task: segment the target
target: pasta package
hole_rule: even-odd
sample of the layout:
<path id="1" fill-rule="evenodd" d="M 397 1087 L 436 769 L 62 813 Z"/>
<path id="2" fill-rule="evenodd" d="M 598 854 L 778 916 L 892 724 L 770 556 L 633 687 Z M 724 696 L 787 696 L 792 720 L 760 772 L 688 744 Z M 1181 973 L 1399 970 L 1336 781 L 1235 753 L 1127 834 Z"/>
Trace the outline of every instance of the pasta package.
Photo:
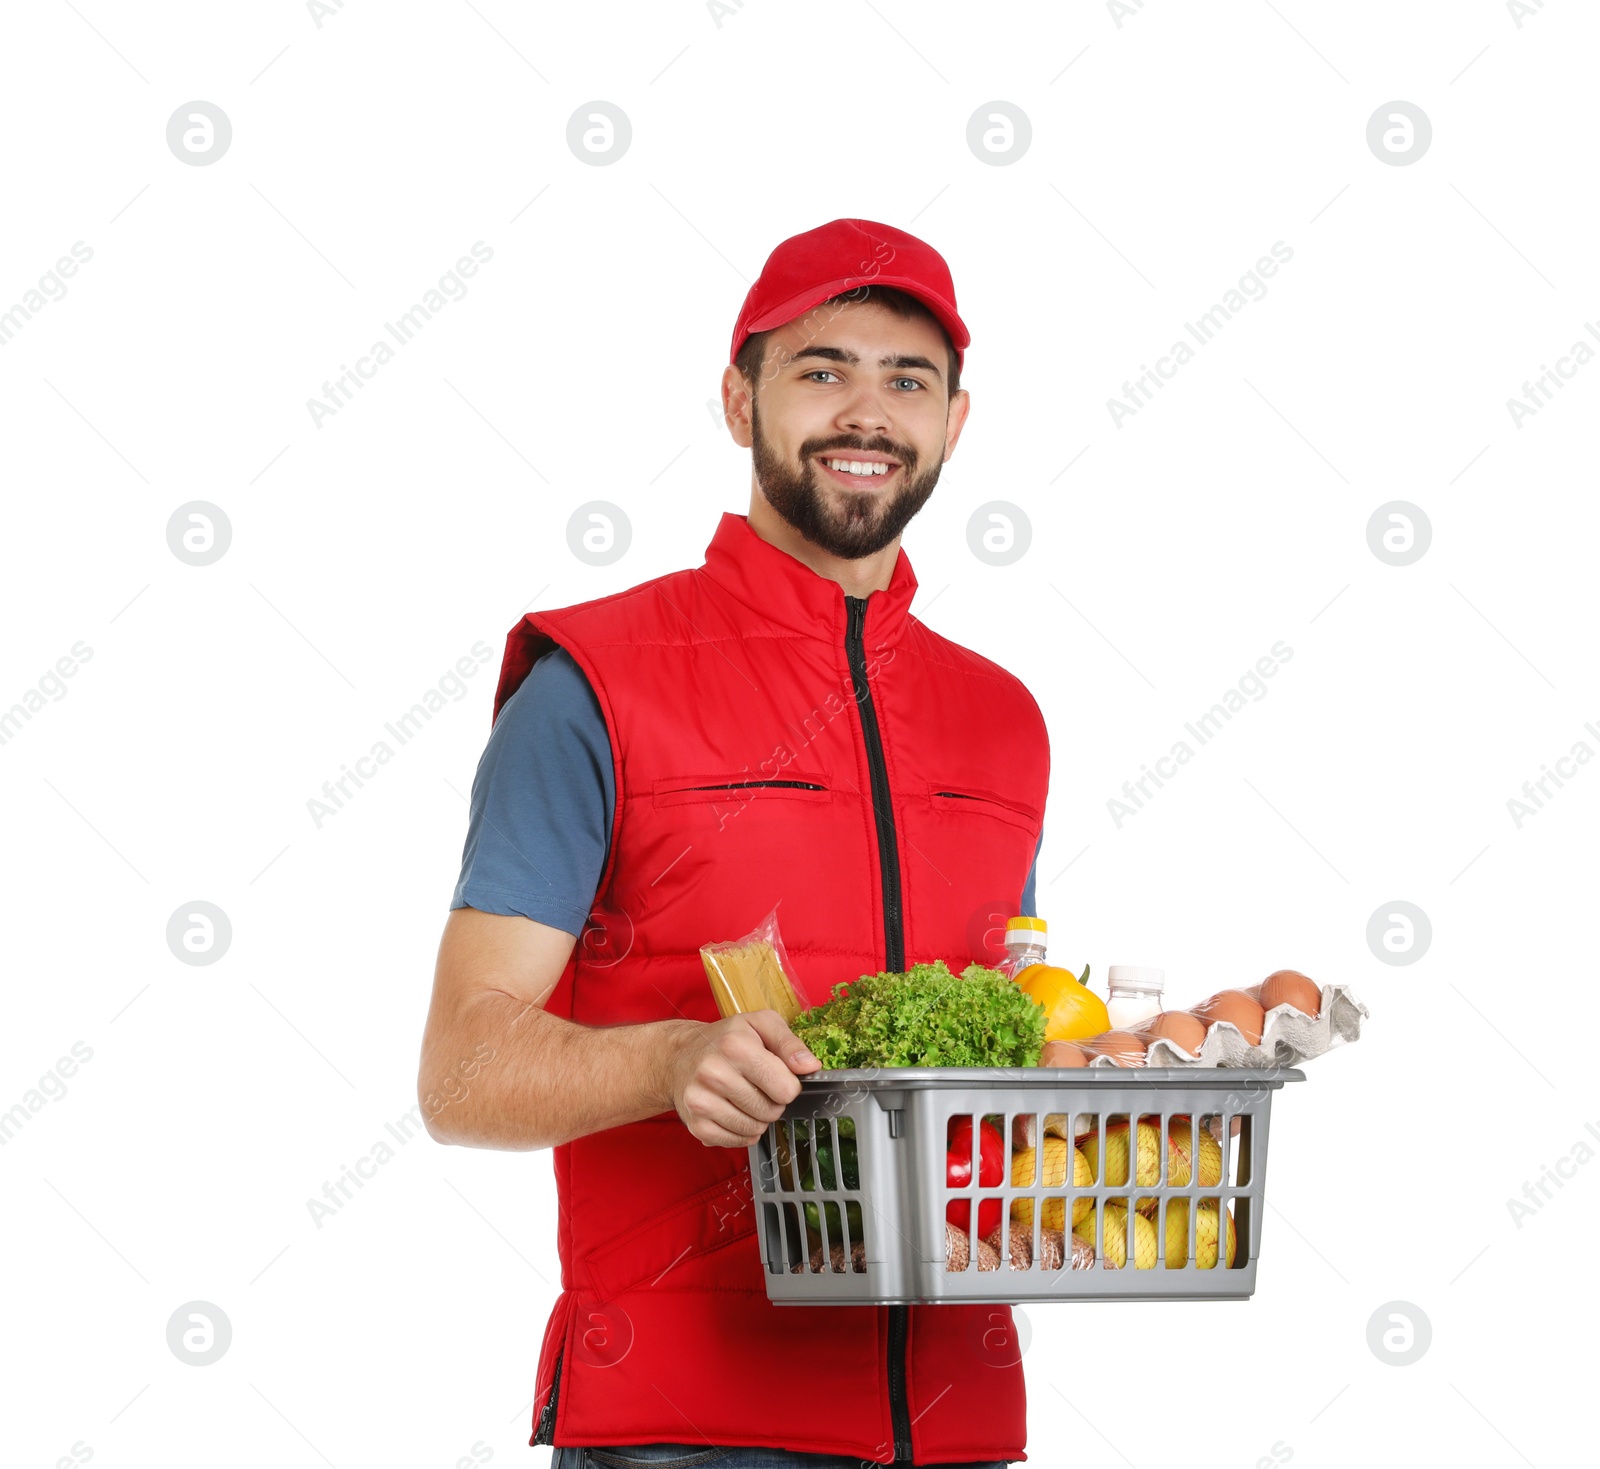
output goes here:
<path id="1" fill-rule="evenodd" d="M 803 1009 L 788 970 L 788 962 L 780 934 L 776 906 L 753 931 L 739 940 L 709 943 L 700 947 L 700 955 L 717 1007 L 723 1017 L 766 1009 L 773 1009 L 789 1024 Z"/>

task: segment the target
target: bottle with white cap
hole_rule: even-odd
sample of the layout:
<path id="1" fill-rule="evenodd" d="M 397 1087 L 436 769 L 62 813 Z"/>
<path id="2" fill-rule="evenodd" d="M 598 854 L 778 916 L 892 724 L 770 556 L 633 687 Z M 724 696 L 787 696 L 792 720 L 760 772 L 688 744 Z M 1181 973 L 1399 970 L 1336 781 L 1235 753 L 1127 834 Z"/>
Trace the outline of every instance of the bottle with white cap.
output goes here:
<path id="1" fill-rule="evenodd" d="M 1107 1006 L 1111 1027 L 1115 1029 L 1128 1029 L 1158 1014 L 1163 1009 L 1164 969 L 1113 964 L 1107 971 L 1108 1002 Z"/>

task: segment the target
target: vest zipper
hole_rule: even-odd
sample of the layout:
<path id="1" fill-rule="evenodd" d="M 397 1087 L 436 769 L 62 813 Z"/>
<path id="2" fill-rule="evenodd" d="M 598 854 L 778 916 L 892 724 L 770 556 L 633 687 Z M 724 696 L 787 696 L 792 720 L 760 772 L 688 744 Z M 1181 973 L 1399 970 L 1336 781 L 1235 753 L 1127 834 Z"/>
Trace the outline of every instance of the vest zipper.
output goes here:
<path id="1" fill-rule="evenodd" d="M 911 1428 L 906 1388 L 908 1321 L 909 1306 L 892 1304 L 890 1312 L 889 1375 L 891 1416 L 894 1432 L 896 1465 L 912 1463 Z"/>
<path id="2" fill-rule="evenodd" d="M 902 904 L 896 832 L 880 731 L 867 674 L 864 633 L 867 599 L 846 596 L 847 621 L 845 648 L 866 749 L 880 861 L 887 971 L 898 972 L 905 968 Z M 896 1464 L 912 1463 L 911 1427 L 907 1394 L 908 1305 L 889 1306 L 888 1384 Z"/>
<path id="3" fill-rule="evenodd" d="M 556 1360 L 550 1394 L 545 1406 L 541 1411 L 535 1427 L 535 1433 L 532 1440 L 533 1444 L 553 1446 L 553 1432 L 562 1365 L 564 1353 L 559 1353 Z"/>
<path id="4" fill-rule="evenodd" d="M 879 727 L 869 684 L 863 642 L 867 599 L 846 596 L 847 622 L 845 646 L 866 749 L 879 851 L 886 949 L 886 971 L 897 972 L 905 969 L 899 864 L 890 792 Z"/>

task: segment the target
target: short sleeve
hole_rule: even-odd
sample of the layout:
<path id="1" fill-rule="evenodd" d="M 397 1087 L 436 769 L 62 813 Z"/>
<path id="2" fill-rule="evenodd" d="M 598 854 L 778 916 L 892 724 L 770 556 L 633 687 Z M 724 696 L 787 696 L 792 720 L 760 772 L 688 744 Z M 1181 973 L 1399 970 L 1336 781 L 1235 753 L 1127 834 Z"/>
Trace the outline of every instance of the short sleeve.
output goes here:
<path id="1" fill-rule="evenodd" d="M 579 936 L 587 923 L 606 858 L 615 803 L 615 783 L 609 738 L 599 704 L 582 670 L 565 650 L 557 648 L 541 657 L 498 715 L 475 774 L 461 871 L 450 906 L 506 915 L 519 915 Z"/>

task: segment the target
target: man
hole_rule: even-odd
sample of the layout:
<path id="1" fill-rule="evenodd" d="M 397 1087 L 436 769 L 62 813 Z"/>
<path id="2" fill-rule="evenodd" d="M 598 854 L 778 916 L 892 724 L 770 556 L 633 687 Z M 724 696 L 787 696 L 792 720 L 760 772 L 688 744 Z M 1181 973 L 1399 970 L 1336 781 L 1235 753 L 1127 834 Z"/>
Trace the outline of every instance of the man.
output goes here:
<path id="1" fill-rule="evenodd" d="M 998 957 L 983 931 L 1012 911 L 1029 912 L 1048 775 L 1048 742 L 1039 709 L 1018 679 L 909 616 L 915 578 L 898 542 L 957 444 L 970 404 L 958 378 L 967 341 L 946 262 L 920 239 L 868 220 L 838 220 L 781 243 L 744 301 L 721 386 L 727 424 L 753 458 L 749 516 L 723 515 L 701 566 L 566 609 L 528 615 L 509 635 L 489 743 L 476 777 L 463 869 L 441 946 L 418 1083 L 436 1140 L 507 1149 L 555 1148 L 563 1291 L 545 1328 L 536 1381 L 534 1443 L 554 1444 L 559 1465 L 659 1463 L 826 1469 L 859 1462 L 994 1465 L 1024 1456 L 1025 1394 L 1007 1308 L 962 1304 L 778 1308 L 768 1300 L 747 1151 L 819 1066 L 774 1010 L 719 1019 L 697 950 L 748 933 L 781 902 L 781 929 L 802 1003 L 825 1002 L 835 982 L 923 961 Z"/>

